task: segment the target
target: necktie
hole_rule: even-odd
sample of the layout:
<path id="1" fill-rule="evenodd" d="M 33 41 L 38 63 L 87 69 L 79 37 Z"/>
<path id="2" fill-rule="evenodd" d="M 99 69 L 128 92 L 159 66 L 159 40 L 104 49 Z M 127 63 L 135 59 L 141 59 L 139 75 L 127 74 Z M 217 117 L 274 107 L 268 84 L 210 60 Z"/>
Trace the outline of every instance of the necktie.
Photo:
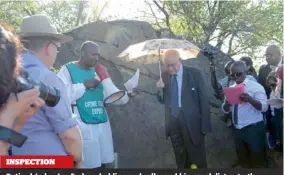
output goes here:
<path id="1" fill-rule="evenodd" d="M 234 107 L 234 112 L 233 116 L 234 124 L 237 125 L 238 123 L 238 104 L 235 104 Z"/>
<path id="2" fill-rule="evenodd" d="M 178 90 L 177 75 L 173 75 L 172 77 L 171 90 L 171 115 L 177 117 L 177 116 L 179 112 L 179 107 L 178 94 Z"/>

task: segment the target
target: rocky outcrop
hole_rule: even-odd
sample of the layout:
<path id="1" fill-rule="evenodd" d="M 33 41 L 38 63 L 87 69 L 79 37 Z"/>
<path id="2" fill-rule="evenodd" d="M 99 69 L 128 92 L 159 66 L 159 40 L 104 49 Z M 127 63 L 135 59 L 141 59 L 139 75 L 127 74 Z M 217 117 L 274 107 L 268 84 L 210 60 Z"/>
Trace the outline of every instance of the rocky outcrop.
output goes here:
<path id="1" fill-rule="evenodd" d="M 132 62 L 126 62 L 115 57 L 129 46 L 145 40 L 157 38 L 156 33 L 150 24 L 145 22 L 137 21 L 120 20 L 108 22 L 99 21 L 85 25 L 66 34 L 73 36 L 73 41 L 62 46 L 55 65 L 57 68 L 70 61 L 77 60 L 80 46 L 85 40 L 92 40 L 100 45 L 102 58 L 100 61 L 108 70 L 114 83 L 118 88 L 123 89 L 123 85 L 134 73 L 139 67 L 140 71 L 140 80 L 139 85 L 140 95 L 132 99 L 127 105 L 121 106 L 109 106 L 107 110 L 110 117 L 114 141 L 114 146 L 119 158 L 118 166 L 121 168 L 170 168 L 175 166 L 173 151 L 169 140 L 165 140 L 164 123 L 164 113 L 163 106 L 158 103 L 155 96 L 156 90 L 156 85 L 159 75 L 157 63 L 149 64 L 145 65 Z M 228 167 L 234 160 L 234 151 L 232 148 L 232 141 L 230 135 L 230 131 L 219 119 L 221 112 L 216 108 L 211 108 L 212 116 L 211 118 L 213 127 L 213 132 L 207 136 L 206 141 L 209 167 Z M 209 79 L 209 63 L 207 58 L 200 54 L 197 58 L 185 60 L 184 64 L 196 67 L 203 71 L 207 84 L 210 97 L 213 106 L 218 107 L 218 101 L 213 97 Z M 219 50 L 216 59 L 218 63 L 217 68 L 217 74 L 219 78 L 224 75 L 222 68 L 225 63 L 229 59 Z"/>

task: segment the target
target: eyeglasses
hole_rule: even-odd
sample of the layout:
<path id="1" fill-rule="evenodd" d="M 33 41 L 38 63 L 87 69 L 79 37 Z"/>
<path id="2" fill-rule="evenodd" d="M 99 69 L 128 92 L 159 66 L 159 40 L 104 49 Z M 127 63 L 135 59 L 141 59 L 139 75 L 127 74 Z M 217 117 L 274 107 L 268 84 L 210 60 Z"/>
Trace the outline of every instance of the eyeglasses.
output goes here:
<path id="1" fill-rule="evenodd" d="M 171 68 L 177 67 L 175 66 L 179 63 L 178 62 L 174 62 L 176 63 L 166 65 L 165 64 L 166 68 L 170 68 L 173 67 Z"/>
<path id="2" fill-rule="evenodd" d="M 228 75 L 233 78 L 241 77 L 240 76 L 244 73 L 242 72 L 238 72 Z"/>
<path id="3" fill-rule="evenodd" d="M 58 43 L 50 41 L 50 44 L 54 44 L 52 45 L 56 46 L 57 50 L 58 53 L 60 50 L 60 43 Z"/>

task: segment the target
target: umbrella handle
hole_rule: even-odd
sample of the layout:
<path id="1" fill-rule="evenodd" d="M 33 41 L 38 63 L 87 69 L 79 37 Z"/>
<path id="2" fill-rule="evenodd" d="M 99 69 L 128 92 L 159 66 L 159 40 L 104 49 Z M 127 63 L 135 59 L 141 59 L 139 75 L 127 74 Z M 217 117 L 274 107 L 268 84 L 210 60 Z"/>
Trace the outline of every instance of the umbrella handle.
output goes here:
<path id="1" fill-rule="evenodd" d="M 161 73 L 161 62 L 159 60 L 159 68 L 160 80 L 162 78 Z"/>
<path id="2" fill-rule="evenodd" d="M 161 72 L 161 60 L 160 56 L 161 58 L 160 53 L 160 45 L 158 50 L 159 58 L 159 69 L 160 79 L 162 79 Z"/>

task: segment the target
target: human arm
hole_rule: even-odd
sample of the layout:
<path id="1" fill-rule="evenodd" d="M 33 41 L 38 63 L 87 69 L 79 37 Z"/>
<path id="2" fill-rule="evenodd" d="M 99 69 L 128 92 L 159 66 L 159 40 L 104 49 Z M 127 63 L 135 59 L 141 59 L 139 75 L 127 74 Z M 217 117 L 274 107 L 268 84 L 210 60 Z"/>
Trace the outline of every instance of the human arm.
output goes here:
<path id="1" fill-rule="evenodd" d="M 71 103 L 74 102 L 78 99 L 82 97 L 85 92 L 86 88 L 84 84 L 82 83 L 73 84 L 72 80 L 71 79 L 70 74 L 66 66 L 62 66 L 62 67 L 58 73 L 57 75 L 60 77 L 64 84 L 67 90 L 67 95 L 70 100 Z"/>
<path id="2" fill-rule="evenodd" d="M 164 100 L 164 91 L 165 85 L 162 79 L 160 79 L 157 83 L 157 85 L 156 85 L 158 89 L 157 88 L 157 92 L 156 96 L 159 103 L 164 104 L 165 103 Z"/>
<path id="3" fill-rule="evenodd" d="M 281 68 L 280 66 L 277 72 L 277 83 L 275 92 L 276 98 L 280 98 L 281 91 L 283 90 L 283 70 L 284 66 L 282 64 Z"/>
<path id="4" fill-rule="evenodd" d="M 247 93 L 245 93 L 241 94 L 240 98 L 242 101 L 250 103 L 254 108 L 262 112 L 266 112 L 268 110 L 267 97 L 265 91 L 263 87 L 255 87 L 254 90 L 253 96 L 252 96 Z"/>
<path id="5" fill-rule="evenodd" d="M 225 114 L 229 114 L 232 110 L 232 105 L 230 104 L 229 103 L 226 99 L 227 98 L 225 98 L 221 108 L 222 110 Z"/>
<path id="6" fill-rule="evenodd" d="M 51 107 L 45 106 L 44 109 L 46 115 L 51 125 L 54 129 L 54 132 L 58 134 L 64 146 L 67 153 L 68 154 L 74 157 L 74 161 L 78 163 L 82 161 L 82 139 L 80 129 L 78 128 L 76 120 L 72 118 L 72 114 L 70 106 L 71 106 L 70 102 L 67 97 L 67 94 L 65 90 L 66 88 L 64 84 L 59 77 L 54 74 L 55 73 L 51 73 L 45 76 L 45 82 L 55 87 L 60 90 L 61 94 L 60 93 L 61 97 L 58 103 L 55 107 Z"/>
<path id="7" fill-rule="evenodd" d="M 197 84 L 197 91 L 199 100 L 199 104 L 201 119 L 201 132 L 205 134 L 206 133 L 208 133 L 212 131 L 211 124 L 210 113 L 209 100 L 209 96 L 207 92 L 208 92 L 207 85 L 205 82 L 204 78 L 201 71 L 196 69 L 194 76 L 195 76 Z"/>
<path id="8" fill-rule="evenodd" d="M 215 67 L 216 66 L 212 65 L 210 66 L 211 78 L 211 84 L 214 90 L 214 96 L 218 99 L 223 99 L 224 97 L 222 91 L 222 84 L 221 86 L 220 82 L 217 81 Z"/>
<path id="9" fill-rule="evenodd" d="M 79 83 L 73 84 L 70 74 L 66 66 L 62 66 L 62 67 L 58 73 L 57 75 L 59 76 L 65 85 L 67 89 L 67 95 L 71 102 L 72 103 L 74 102 L 83 96 L 86 90 L 86 89 L 91 88 L 95 88 L 100 82 L 99 80 L 91 79 L 92 80 L 87 80 L 82 83 Z"/>
<path id="10" fill-rule="evenodd" d="M 19 133 L 21 129 L 27 120 L 34 114 L 38 111 L 38 109 L 44 105 L 44 101 L 38 97 L 40 92 L 36 89 L 31 89 L 17 94 L 17 96 L 14 94 L 10 94 L 6 104 L 5 104 L 1 107 L 0 116 L 0 124 L 1 126 L 12 130 L 16 132 L 20 136 L 21 134 Z M 10 146 L 10 143 L 1 140 L 0 143 L 0 155 L 5 155 L 8 150 Z"/>
<path id="11" fill-rule="evenodd" d="M 267 76 L 265 74 L 265 67 L 267 66 L 263 65 L 262 65 L 259 70 L 258 83 L 262 85 L 264 87 L 266 87 L 266 80 Z"/>

